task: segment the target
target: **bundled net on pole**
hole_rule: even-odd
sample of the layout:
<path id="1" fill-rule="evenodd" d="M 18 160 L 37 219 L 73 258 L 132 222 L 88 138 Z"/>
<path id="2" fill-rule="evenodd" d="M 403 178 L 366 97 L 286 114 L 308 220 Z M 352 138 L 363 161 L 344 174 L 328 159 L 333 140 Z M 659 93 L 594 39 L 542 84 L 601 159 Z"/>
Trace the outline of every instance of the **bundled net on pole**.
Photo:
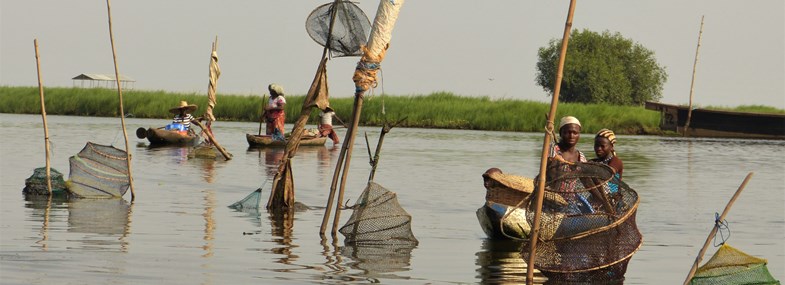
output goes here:
<path id="1" fill-rule="evenodd" d="M 691 285 L 716 284 L 781 284 L 769 272 L 767 266 L 767 260 L 749 255 L 741 251 L 726 244 L 723 244 L 712 257 L 709 261 L 697 269 L 696 273 L 690 281 Z"/>
<path id="2" fill-rule="evenodd" d="M 411 228 L 411 216 L 402 208 L 398 202 L 396 194 L 373 182 L 369 182 L 367 186 L 360 196 L 351 216 L 345 225 L 338 231 L 345 236 L 345 244 L 370 245 L 383 245 L 406 244 L 417 245 L 418 241 L 413 234 Z"/>
<path id="3" fill-rule="evenodd" d="M 84 148 L 76 155 L 69 158 L 70 166 L 69 183 L 69 191 L 78 197 L 85 198 L 103 198 L 122 197 L 126 192 L 130 185 L 126 152 L 114 147 L 87 142 Z"/>
<path id="4" fill-rule="evenodd" d="M 336 57 L 347 56 L 362 56 L 361 45 L 365 45 L 371 30 L 370 22 L 364 12 L 354 4 L 348 1 L 335 1 L 335 2 L 322 5 L 313 10 L 306 20 L 306 29 L 310 37 L 315 41 L 321 45 L 329 48 L 332 56 Z M 331 21 L 333 13 L 335 16 L 335 20 L 331 27 Z"/>
<path id="5" fill-rule="evenodd" d="M 40 167 L 35 169 L 33 174 L 25 180 L 25 186 L 23 189 L 23 194 L 28 195 L 49 195 L 49 192 L 47 184 L 46 167 Z M 51 167 L 50 172 L 52 191 L 53 194 L 60 194 L 65 193 L 66 188 L 66 184 L 61 173 L 55 169 Z"/>
<path id="6" fill-rule="evenodd" d="M 592 282 L 622 280 L 629 260 L 642 244 L 642 236 L 635 221 L 639 198 L 636 192 L 614 174 L 614 170 L 607 165 L 594 163 L 580 163 L 568 164 L 551 160 L 546 171 L 546 191 L 563 196 L 565 204 L 550 203 L 543 206 L 541 217 L 540 240 L 537 244 L 535 264 L 550 280 Z M 528 224 L 533 224 L 534 214 L 536 205 L 530 203 L 526 212 Z M 525 260 L 529 258 L 528 245 L 522 252 Z"/>

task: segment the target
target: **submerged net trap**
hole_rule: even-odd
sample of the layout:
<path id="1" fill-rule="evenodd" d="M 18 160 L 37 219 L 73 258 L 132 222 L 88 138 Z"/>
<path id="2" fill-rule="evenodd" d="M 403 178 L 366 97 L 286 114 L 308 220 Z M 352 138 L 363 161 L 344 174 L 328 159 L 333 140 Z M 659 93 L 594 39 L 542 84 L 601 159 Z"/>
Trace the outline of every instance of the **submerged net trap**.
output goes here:
<path id="1" fill-rule="evenodd" d="M 627 263 L 642 244 L 642 236 L 637 227 L 635 220 L 639 199 L 638 194 L 618 177 L 613 169 L 605 164 L 591 163 L 580 163 L 568 164 L 551 160 L 546 171 L 546 191 L 563 196 L 565 203 L 544 203 L 542 208 L 540 230 L 540 240 L 537 245 L 535 264 L 550 280 L 592 282 L 622 280 L 626 271 Z M 526 212 L 526 217 L 529 224 L 533 224 L 536 204 L 530 203 Z M 525 259 L 529 258 L 528 245 L 522 252 Z"/>
<path id="2" fill-rule="evenodd" d="M 23 190 L 23 194 L 28 195 L 48 195 L 49 193 L 47 182 L 46 171 L 46 167 L 40 167 L 35 169 L 33 174 L 25 180 L 25 186 Z M 50 168 L 50 176 L 52 191 L 53 194 L 58 194 L 65 193 L 66 185 L 62 174 L 54 168 Z"/>
<path id="3" fill-rule="evenodd" d="M 346 244 L 370 245 L 377 244 L 381 245 L 400 244 L 418 244 L 418 240 L 414 236 L 411 229 L 411 216 L 402 208 L 398 202 L 396 194 L 373 182 L 369 182 L 368 185 L 361 194 L 351 216 L 345 225 L 338 231 L 344 235 Z"/>
<path id="4" fill-rule="evenodd" d="M 692 285 L 715 284 L 781 284 L 768 271 L 766 259 L 758 258 L 747 254 L 724 243 L 711 258 L 711 259 L 702 266 L 698 268 L 694 276 L 690 281 Z"/>
<path id="5" fill-rule="evenodd" d="M 76 155 L 69 158 L 70 168 L 69 181 L 70 179 L 69 191 L 78 197 L 85 198 L 103 198 L 122 197 L 126 192 L 130 185 L 126 152 L 111 146 L 95 144 L 91 142 L 87 142 L 84 148 Z"/>
<path id="6" fill-rule="evenodd" d="M 356 5 L 348 1 L 339 1 L 322 5 L 313 10 L 306 20 L 306 29 L 310 37 L 319 44 L 330 49 L 331 55 L 335 57 L 348 56 L 362 56 L 361 45 L 365 45 L 371 30 L 370 22 L 364 12 Z M 330 28 L 332 15 L 335 15 L 335 20 Z"/>

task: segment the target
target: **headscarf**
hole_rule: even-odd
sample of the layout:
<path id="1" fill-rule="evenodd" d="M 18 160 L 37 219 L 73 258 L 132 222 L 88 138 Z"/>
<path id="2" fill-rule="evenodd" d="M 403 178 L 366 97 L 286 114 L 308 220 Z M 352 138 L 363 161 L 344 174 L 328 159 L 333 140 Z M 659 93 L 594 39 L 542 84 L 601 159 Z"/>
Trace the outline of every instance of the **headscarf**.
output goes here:
<path id="1" fill-rule="evenodd" d="M 596 137 L 602 137 L 607 138 L 610 142 L 610 143 L 615 145 L 616 141 L 617 141 L 614 132 L 608 129 L 602 129 L 597 133 Z"/>
<path id="2" fill-rule="evenodd" d="M 568 124 L 576 124 L 579 126 L 581 126 L 581 124 L 579 120 L 575 117 L 571 116 L 564 116 L 566 117 L 562 117 L 560 121 L 559 128 L 560 129 L 564 126 Z"/>
<path id="3" fill-rule="evenodd" d="M 275 83 L 273 83 L 268 86 L 268 89 L 271 94 L 271 95 L 278 96 L 284 96 L 284 91 L 282 86 Z"/>

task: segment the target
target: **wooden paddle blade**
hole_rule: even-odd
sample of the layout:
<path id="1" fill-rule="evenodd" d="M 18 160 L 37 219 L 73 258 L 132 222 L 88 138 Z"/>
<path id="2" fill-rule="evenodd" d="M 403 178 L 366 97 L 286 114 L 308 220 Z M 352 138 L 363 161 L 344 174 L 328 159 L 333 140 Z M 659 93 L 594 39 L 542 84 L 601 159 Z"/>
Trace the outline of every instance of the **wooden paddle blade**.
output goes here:
<path id="1" fill-rule="evenodd" d="M 144 128 L 141 127 L 136 130 L 136 136 L 140 139 L 145 139 L 147 136 L 147 130 Z"/>

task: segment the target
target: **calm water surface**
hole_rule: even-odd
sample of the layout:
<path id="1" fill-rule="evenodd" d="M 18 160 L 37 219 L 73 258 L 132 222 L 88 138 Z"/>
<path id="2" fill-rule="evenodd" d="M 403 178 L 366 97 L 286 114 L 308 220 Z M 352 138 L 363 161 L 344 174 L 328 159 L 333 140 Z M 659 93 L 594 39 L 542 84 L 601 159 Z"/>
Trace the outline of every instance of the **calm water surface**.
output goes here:
<path id="1" fill-rule="evenodd" d="M 0 276 L 3 284 L 130 284 L 159 282 L 189 284 L 304 284 L 361 284 L 365 283 L 412 284 L 521 283 L 525 268 L 513 245 L 487 240 L 477 222 L 474 211 L 483 204 L 484 190 L 480 174 L 492 166 L 509 172 L 533 177 L 538 171 L 542 134 L 395 128 L 386 137 L 375 181 L 397 193 L 400 203 L 413 217 L 413 230 L 420 243 L 415 248 L 346 248 L 341 237 L 323 242 L 318 233 L 338 152 L 329 141 L 327 147 L 302 148 L 293 162 L 297 200 L 317 209 L 296 213 L 291 229 L 273 221 L 265 210 L 261 214 L 236 211 L 227 207 L 263 185 L 265 200 L 270 186 L 263 183 L 271 176 L 282 151 L 248 149 L 244 134 L 258 131 L 258 123 L 216 122 L 214 126 L 217 138 L 234 156 L 233 161 L 187 159 L 187 148 L 147 148 L 147 142 L 134 137 L 135 128 L 165 125 L 167 120 L 127 119 L 137 199 L 130 204 L 130 193 L 122 200 L 26 201 L 20 191 L 35 167 L 45 166 L 41 116 L 0 114 L 0 135 L 3 139 L 0 152 Z M 776 278 L 785 281 L 785 141 L 690 139 L 635 136 L 620 136 L 617 151 L 625 163 L 625 181 L 639 192 L 642 199 L 637 218 L 645 243 L 629 264 L 625 284 L 681 284 L 713 224 L 714 213 L 721 211 L 748 172 L 756 173 L 728 215 L 731 236 L 728 243 L 750 254 L 769 259 L 769 269 Z M 68 177 L 68 157 L 78 153 L 87 141 L 125 148 L 118 118 L 49 116 L 50 137 L 53 144 L 52 166 Z M 346 198 L 354 201 L 362 191 L 370 171 L 365 143 L 358 137 L 348 178 Z M 361 128 L 359 134 L 367 131 L 374 149 L 380 128 Z M 591 155 L 591 135 L 585 133 L 579 148 Z M 351 214 L 343 212 L 341 225 Z M 716 250 L 710 247 L 706 259 Z"/>

